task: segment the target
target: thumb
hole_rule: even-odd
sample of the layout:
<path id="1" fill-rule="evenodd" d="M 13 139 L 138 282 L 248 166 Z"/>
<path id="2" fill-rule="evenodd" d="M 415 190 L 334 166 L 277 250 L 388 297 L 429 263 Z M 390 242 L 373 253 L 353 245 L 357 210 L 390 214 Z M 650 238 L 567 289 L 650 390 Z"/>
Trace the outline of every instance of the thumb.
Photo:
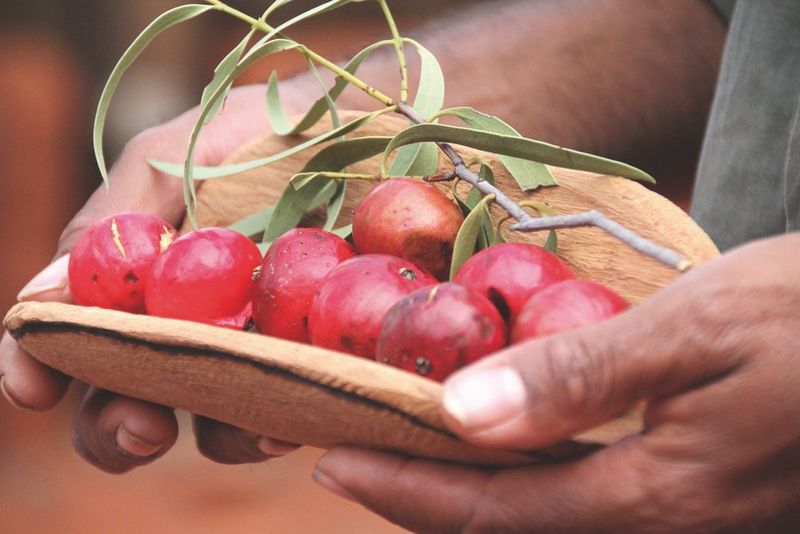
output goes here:
<path id="1" fill-rule="evenodd" d="M 737 351 L 720 348 L 722 336 L 714 336 L 714 323 L 708 305 L 692 306 L 685 293 L 686 283 L 680 283 L 684 290 L 668 288 L 637 307 L 607 321 L 588 327 L 522 343 L 455 374 L 444 385 L 442 404 L 448 424 L 465 439 L 481 445 L 524 450 L 551 445 L 615 417 L 632 407 L 636 402 L 666 396 L 721 375 L 737 364 L 733 360 Z M 710 349 L 700 340 L 715 339 Z"/>

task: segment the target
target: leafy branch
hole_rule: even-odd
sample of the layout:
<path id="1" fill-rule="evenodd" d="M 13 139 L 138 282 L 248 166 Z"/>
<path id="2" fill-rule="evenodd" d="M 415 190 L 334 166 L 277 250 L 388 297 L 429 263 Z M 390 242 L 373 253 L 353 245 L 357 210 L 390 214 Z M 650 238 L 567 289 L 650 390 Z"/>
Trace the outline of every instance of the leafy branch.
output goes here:
<path id="1" fill-rule="evenodd" d="M 634 167 L 608 159 L 524 138 L 504 121 L 468 108 L 441 109 L 444 97 L 444 77 L 435 56 L 417 42 L 400 35 L 386 0 L 377 0 L 391 32 L 391 39 L 373 43 L 342 67 L 284 34 L 284 30 L 299 22 L 357 0 L 328 0 L 275 27 L 267 22 L 269 15 L 292 0 L 274 0 L 259 19 L 252 17 L 218 0 L 206 0 L 208 5 L 193 4 L 177 7 L 161 15 L 134 41 L 114 69 L 101 96 L 94 128 L 95 153 L 105 181 L 107 176 L 102 148 L 103 126 L 110 101 L 124 71 L 159 32 L 213 9 L 244 21 L 251 28 L 245 38 L 219 63 L 213 78 L 203 92 L 200 115 L 188 143 L 187 157 L 182 165 L 151 161 L 157 170 L 183 178 L 187 216 L 194 226 L 195 180 L 212 179 L 264 166 L 326 141 L 339 141 L 321 151 L 294 177 L 275 206 L 237 222 L 232 226 L 246 229 L 251 236 L 256 227 L 264 228 L 264 244 L 296 225 L 305 212 L 322 205 L 328 205 L 328 220 L 324 227 L 331 229 L 341 207 L 347 179 L 373 179 L 373 175 L 346 173 L 344 167 L 383 152 L 380 179 L 396 175 L 434 175 L 438 166 L 437 146 L 451 162 L 454 169 L 430 180 L 457 179 L 471 184 L 485 199 L 472 198 L 472 209 L 480 209 L 484 217 L 488 201 L 496 203 L 517 221 L 510 230 L 525 232 L 595 225 L 637 250 L 676 269 L 685 271 L 691 264 L 677 252 L 651 242 L 595 210 L 576 214 L 533 217 L 492 183 L 471 170 L 452 143 L 494 152 L 524 192 L 557 183 L 546 164 L 652 182 L 652 176 Z M 311 127 L 329 110 L 333 118 L 333 129 L 277 154 L 249 162 L 216 167 L 194 166 L 193 157 L 199 132 L 215 115 L 235 79 L 257 59 L 290 50 L 303 54 L 313 76 L 321 81 L 315 67 L 323 67 L 337 76 L 333 84 L 296 125 L 290 123 L 281 106 L 276 75 L 271 76 L 267 88 L 268 114 L 275 133 L 282 135 L 297 134 Z M 400 69 L 400 98 L 396 100 L 355 75 L 358 67 L 372 52 L 389 44 L 394 47 Z M 335 101 L 347 85 L 355 86 L 385 107 L 340 125 Z M 343 136 L 384 113 L 397 112 L 413 124 L 395 136 L 345 140 Z M 408 68 L 404 46 L 414 46 L 421 59 L 420 82 L 413 105 L 408 103 Z M 444 114 L 460 119 L 466 127 L 445 126 L 434 122 Z M 460 257 L 474 252 L 473 234 L 487 236 L 485 230 L 468 232 L 472 248 L 461 247 L 456 252 Z M 248 45 L 256 32 L 266 34 L 248 49 Z M 387 170 L 387 160 L 398 149 L 391 168 Z M 335 230 L 344 236 L 348 228 Z"/>

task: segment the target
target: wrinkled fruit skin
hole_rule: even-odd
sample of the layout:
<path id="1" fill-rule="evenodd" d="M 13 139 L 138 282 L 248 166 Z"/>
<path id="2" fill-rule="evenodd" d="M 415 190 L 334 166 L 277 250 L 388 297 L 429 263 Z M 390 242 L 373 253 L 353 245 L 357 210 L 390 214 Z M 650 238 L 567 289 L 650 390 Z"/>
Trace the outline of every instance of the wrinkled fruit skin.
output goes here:
<path id="1" fill-rule="evenodd" d="M 85 306 L 94 306 L 134 313 L 145 313 L 145 290 L 149 269 L 156 258 L 174 239 L 176 232 L 172 226 L 157 216 L 143 213 L 121 213 L 101 220 L 85 231 L 72 249 L 68 269 L 69 282 L 74 303 Z"/>
<path id="2" fill-rule="evenodd" d="M 481 293 L 492 301 L 509 324 L 513 324 L 522 307 L 535 293 L 543 288 L 560 281 L 575 278 L 567 265 L 554 254 L 539 246 L 519 243 L 501 243 L 487 248 L 477 253 L 465 262 L 455 277 L 454 281 Z"/>
<path id="3" fill-rule="evenodd" d="M 448 279 L 454 243 L 464 218 L 459 208 L 443 193 L 430 183 L 408 178 L 396 178 L 380 183 L 358 205 L 353 216 L 353 239 L 357 248 L 362 254 L 375 253 L 392 255 L 406 259 L 442 280 Z"/>
<path id="4" fill-rule="evenodd" d="M 309 325 L 311 344 L 368 358 L 374 358 L 378 337 L 385 314 L 397 301 L 418 289 L 436 284 L 438 280 L 406 260 L 388 255 L 367 254 L 344 261 L 328 274 L 313 301 L 309 316 Z"/>
<path id="5" fill-rule="evenodd" d="M 376 356 L 377 360 L 441 382 L 454 371 L 504 347 L 507 340 L 507 326 L 494 305 L 483 295 L 454 283 L 445 283 L 419 290 L 397 302 L 385 316 L 378 343 Z"/>
<path id="6" fill-rule="evenodd" d="M 335 234 L 316 228 L 298 228 L 289 231 L 273 242 L 262 261 L 260 273 L 256 279 L 256 287 L 253 299 L 253 320 L 258 331 L 263 334 L 300 342 L 309 343 L 308 324 L 309 309 L 314 296 L 319 289 L 325 276 L 341 262 L 356 255 L 351 245 Z"/>
<path id="7" fill-rule="evenodd" d="M 206 228 L 191 232 L 179 238 L 152 263 L 145 295 L 147 313 L 156 316 L 188 320 L 232 328 L 244 328 L 251 316 L 251 302 L 254 286 L 251 274 L 261 261 L 261 255 L 255 244 L 239 233 L 221 228 Z"/>
<path id="8" fill-rule="evenodd" d="M 556 333 L 589 325 L 605 320 L 628 308 L 628 303 L 611 289 L 594 282 L 582 280 L 567 280 L 552 285 L 536 293 L 523 307 L 512 329 L 512 344 L 525 339 L 548 336 Z"/>

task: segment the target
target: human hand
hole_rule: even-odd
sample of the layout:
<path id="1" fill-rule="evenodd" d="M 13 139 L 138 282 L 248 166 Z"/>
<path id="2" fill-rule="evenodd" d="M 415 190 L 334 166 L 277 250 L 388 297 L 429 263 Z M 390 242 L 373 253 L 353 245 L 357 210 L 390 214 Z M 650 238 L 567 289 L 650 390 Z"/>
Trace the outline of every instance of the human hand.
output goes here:
<path id="1" fill-rule="evenodd" d="M 99 188 L 67 226 L 60 239 L 54 262 L 35 277 L 19 294 L 18 300 L 71 302 L 67 278 L 68 255 L 72 246 L 84 230 L 105 216 L 126 211 L 153 212 L 176 226 L 183 219 L 184 211 L 181 180 L 158 173 L 147 164 L 147 159 L 181 161 L 185 156 L 186 142 L 197 116 L 196 108 L 163 125 L 147 130 L 128 143 L 119 159 L 110 171 L 110 189 Z M 100 390 L 90 388 L 75 418 L 72 437 L 75 448 L 87 461 L 106 471 L 120 473 L 150 462 L 164 454 L 177 439 L 177 423 L 172 409 Z M 221 114 L 203 130 L 196 150 L 196 162 L 200 165 L 218 165 L 230 152 L 255 135 L 264 131 L 268 124 L 264 102 L 264 87 L 251 86 L 233 89 Z M 24 352 L 7 332 L 0 343 L 0 390 L 14 406 L 35 410 L 45 410 L 54 406 L 63 396 L 71 379 L 40 363 Z M 291 451 L 296 447 L 208 419 L 196 416 L 194 424 L 198 447 L 201 453 L 214 460 L 225 463 L 256 462 Z M 300 101 L 310 102 L 316 95 L 306 93 L 315 86 L 300 80 L 285 83 L 285 104 L 289 113 L 301 111 Z"/>
<path id="2" fill-rule="evenodd" d="M 420 532 L 479 531 L 601 531 L 670 532 L 748 530 L 776 532 L 800 532 L 800 299 L 800 233 L 749 244 L 685 275 L 643 303 L 614 318 L 590 327 L 518 345 L 456 373 L 444 384 L 443 409 L 449 425 L 461 437 L 479 445 L 525 450 L 548 446 L 614 417 L 639 401 L 647 401 L 644 432 L 574 461 L 553 465 L 487 470 L 347 448 L 330 450 L 319 461 L 313 478 L 335 493 L 358 502 L 395 523 Z"/>

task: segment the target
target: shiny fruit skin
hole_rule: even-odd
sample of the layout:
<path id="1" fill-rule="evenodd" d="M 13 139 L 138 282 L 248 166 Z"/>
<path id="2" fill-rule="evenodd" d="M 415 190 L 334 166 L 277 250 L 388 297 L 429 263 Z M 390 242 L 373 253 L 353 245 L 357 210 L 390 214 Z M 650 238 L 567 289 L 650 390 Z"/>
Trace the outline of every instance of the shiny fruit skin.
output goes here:
<path id="1" fill-rule="evenodd" d="M 176 235 L 175 229 L 163 219 L 151 214 L 130 212 L 118 214 L 104 218 L 87 229 L 72 248 L 68 268 L 68 274 L 73 303 L 85 306 L 94 306 L 134 313 L 145 313 L 145 291 L 149 269 L 156 258 L 173 240 Z"/>
<path id="2" fill-rule="evenodd" d="M 179 238 L 156 259 L 151 268 L 145 294 L 146 309 L 149 315 L 187 320 L 239 329 L 244 328 L 251 316 L 251 301 L 254 285 L 251 274 L 261 261 L 261 254 L 255 244 L 243 235 L 225 228 L 205 228 L 190 232 Z"/>
<path id="3" fill-rule="evenodd" d="M 611 289 L 601 284 L 589 281 L 573 279 L 554 284 L 536 293 L 523 307 L 512 329 L 512 342 L 516 343 L 525 339 L 548 336 L 560 332 L 590 325 L 607 319 L 626 309 L 629 304 Z"/>
<path id="4" fill-rule="evenodd" d="M 253 299 L 253 319 L 257 330 L 263 334 L 300 342 L 309 342 L 308 325 L 308 316 L 311 303 L 325 276 L 338 264 L 356 255 L 353 247 L 338 235 L 316 228 L 298 228 L 290 230 L 274 241 L 266 253 L 256 280 L 256 287 Z"/>
<path id="5" fill-rule="evenodd" d="M 455 283 L 445 283 L 418 290 L 397 302 L 387 313 L 384 319 L 376 351 L 376 360 L 441 382 L 454 371 L 504 347 L 507 341 L 507 326 L 494 305 L 483 295 Z"/>
<path id="6" fill-rule="evenodd" d="M 360 202 L 353 214 L 353 240 L 361 254 L 375 253 L 392 255 L 406 259 L 442 280 L 448 279 L 454 243 L 464 218 L 459 208 L 443 193 L 430 183 L 410 178 L 395 178 L 380 183 Z"/>
<path id="7" fill-rule="evenodd" d="M 309 331 L 312 345 L 340 351 L 372 359 L 375 355 L 375 350 L 384 315 L 400 299 L 418 289 L 436 284 L 437 280 L 431 275 L 404 259 L 380 254 L 367 254 L 346 260 L 333 269 L 326 277 L 312 303 L 309 316 Z"/>
<path id="8" fill-rule="evenodd" d="M 513 324 L 522 307 L 532 295 L 543 288 L 560 281 L 575 278 L 567 265 L 554 254 L 539 246 L 520 243 L 500 243 L 482 250 L 467 260 L 456 275 L 454 281 L 479 292 L 492 301 L 509 324 Z"/>

